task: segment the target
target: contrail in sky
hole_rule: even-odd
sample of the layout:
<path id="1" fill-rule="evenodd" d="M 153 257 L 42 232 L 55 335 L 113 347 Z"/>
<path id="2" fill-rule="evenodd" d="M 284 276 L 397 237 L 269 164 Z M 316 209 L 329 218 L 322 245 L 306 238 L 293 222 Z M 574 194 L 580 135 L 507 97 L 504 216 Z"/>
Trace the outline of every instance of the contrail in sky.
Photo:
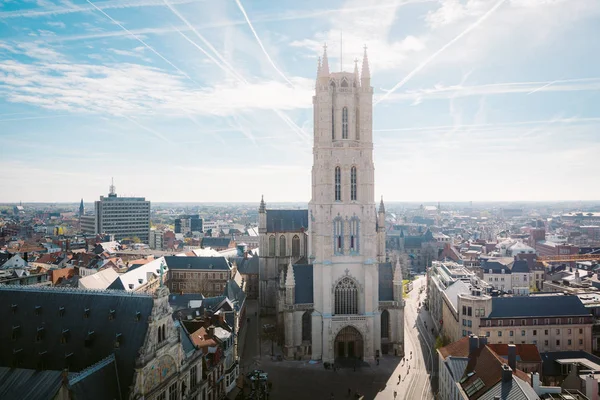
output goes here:
<path id="1" fill-rule="evenodd" d="M 507 0 L 500 0 L 489 10 L 475 22 L 441 48 L 434 53 L 412 71 L 383 96 L 374 103 L 374 106 L 383 101 L 412 78 L 415 75 L 423 69 L 440 54 L 470 32 L 477 27 L 502 5 Z"/>
<path id="2" fill-rule="evenodd" d="M 111 17 L 105 12 L 94 4 L 89 0 L 86 0 L 86 1 L 110 20 L 136 39 L 151 51 L 178 71 L 179 72 L 191 81 L 195 83 L 195 81 L 187 74 L 163 56 L 142 40 L 142 39 L 126 28 L 117 21 Z"/>
<path id="3" fill-rule="evenodd" d="M 278 73 L 290 86 L 294 87 L 294 85 L 276 65 L 266 50 L 263 44 L 253 26 L 245 10 L 240 1 L 241 0 L 236 0 L 236 4 L 237 4 L 254 36 L 266 57 L 272 66 Z"/>

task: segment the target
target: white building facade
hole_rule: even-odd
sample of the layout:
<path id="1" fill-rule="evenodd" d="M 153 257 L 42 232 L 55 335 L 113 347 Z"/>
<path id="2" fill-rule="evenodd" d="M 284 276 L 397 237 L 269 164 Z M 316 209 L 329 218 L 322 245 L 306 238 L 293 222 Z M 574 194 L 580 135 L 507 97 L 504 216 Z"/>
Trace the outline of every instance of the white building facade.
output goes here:
<path id="1" fill-rule="evenodd" d="M 402 278 L 398 266 L 390 283 L 392 296 L 381 306 L 379 266 L 385 262 L 385 211 L 382 200 L 378 212 L 375 201 L 372 126 L 372 105 L 373 89 L 370 84 L 370 74 L 366 48 L 360 77 L 356 63 L 354 72 L 330 72 L 325 48 L 323 62 L 319 64 L 314 101 L 314 136 L 312 180 L 312 196 L 308 208 L 309 217 L 308 246 L 309 263 L 313 265 L 313 311 L 311 317 L 312 358 L 330 362 L 341 358 L 373 360 L 381 351 L 384 334 L 397 352 L 402 351 L 403 323 Z M 286 297 L 294 282 L 288 279 L 286 283 Z"/>

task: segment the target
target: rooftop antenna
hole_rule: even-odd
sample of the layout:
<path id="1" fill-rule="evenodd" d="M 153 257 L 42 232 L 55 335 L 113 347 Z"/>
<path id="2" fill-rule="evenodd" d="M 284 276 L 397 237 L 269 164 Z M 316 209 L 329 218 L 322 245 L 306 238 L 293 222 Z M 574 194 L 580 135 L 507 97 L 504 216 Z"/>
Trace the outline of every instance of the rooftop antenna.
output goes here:
<path id="1" fill-rule="evenodd" d="M 111 177 L 111 184 L 109 190 L 109 195 L 114 196 L 116 196 L 116 191 L 114 183 L 114 179 L 115 178 Z"/>

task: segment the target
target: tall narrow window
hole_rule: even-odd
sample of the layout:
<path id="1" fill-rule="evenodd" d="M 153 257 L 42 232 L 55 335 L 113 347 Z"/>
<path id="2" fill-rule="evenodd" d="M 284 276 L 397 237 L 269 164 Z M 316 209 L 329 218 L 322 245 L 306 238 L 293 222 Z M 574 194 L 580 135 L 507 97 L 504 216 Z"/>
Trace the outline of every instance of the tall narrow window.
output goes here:
<path id="1" fill-rule="evenodd" d="M 347 107 L 344 107 L 342 111 L 342 139 L 348 139 L 348 111 Z"/>
<path id="2" fill-rule="evenodd" d="M 280 238 L 280 251 L 279 253 L 280 257 L 285 257 L 287 252 L 286 245 L 286 239 L 284 235 L 281 235 Z"/>
<path id="3" fill-rule="evenodd" d="M 269 238 L 269 244 L 268 248 L 269 256 L 275 256 L 276 254 L 276 241 L 275 236 L 271 235 Z"/>
<path id="4" fill-rule="evenodd" d="M 343 222 L 342 218 L 338 216 L 334 220 L 334 233 L 334 253 L 340 255 L 338 254 L 343 254 Z"/>
<path id="5" fill-rule="evenodd" d="M 334 108 L 335 102 L 335 97 L 336 85 L 335 83 L 332 79 L 330 82 L 331 93 L 332 95 L 332 101 L 331 118 L 332 140 L 335 140 L 335 112 Z"/>
<path id="6" fill-rule="evenodd" d="M 295 235 L 292 239 L 292 256 L 295 257 L 299 257 L 300 255 L 300 239 L 298 235 Z"/>
<path id="7" fill-rule="evenodd" d="M 341 201 L 341 171 L 340 167 L 336 167 L 335 170 L 335 200 L 337 201 Z"/>
<path id="8" fill-rule="evenodd" d="M 359 110 L 360 109 L 356 108 L 354 117 L 355 119 L 355 134 L 356 140 L 360 140 L 360 134 L 359 115 Z"/>
<path id="9" fill-rule="evenodd" d="M 390 316 L 388 310 L 383 310 L 381 314 L 381 339 L 385 339 L 389 338 Z"/>
<path id="10" fill-rule="evenodd" d="M 350 219 L 350 249 L 351 253 L 358 253 L 359 249 L 359 221 L 358 217 L 355 216 Z"/>
<path id="11" fill-rule="evenodd" d="M 356 167 L 353 166 L 351 169 L 351 200 L 357 200 L 357 171 Z"/>

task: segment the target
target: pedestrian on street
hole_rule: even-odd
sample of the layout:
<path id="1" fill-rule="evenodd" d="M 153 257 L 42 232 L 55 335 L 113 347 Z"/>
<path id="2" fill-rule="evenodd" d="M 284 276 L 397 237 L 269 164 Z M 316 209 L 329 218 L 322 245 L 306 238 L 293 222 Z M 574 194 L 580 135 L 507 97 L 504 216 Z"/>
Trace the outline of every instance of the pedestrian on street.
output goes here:
<path id="1" fill-rule="evenodd" d="M 401 381 L 401 374 L 399 374 L 398 377 L 398 385 Z"/>
<path id="2" fill-rule="evenodd" d="M 330 399 L 330 400 L 334 400 L 334 396 L 333 392 L 331 392 Z"/>
<path id="3" fill-rule="evenodd" d="M 397 392 L 395 390 L 393 394 L 394 394 L 394 400 L 397 396 Z"/>

